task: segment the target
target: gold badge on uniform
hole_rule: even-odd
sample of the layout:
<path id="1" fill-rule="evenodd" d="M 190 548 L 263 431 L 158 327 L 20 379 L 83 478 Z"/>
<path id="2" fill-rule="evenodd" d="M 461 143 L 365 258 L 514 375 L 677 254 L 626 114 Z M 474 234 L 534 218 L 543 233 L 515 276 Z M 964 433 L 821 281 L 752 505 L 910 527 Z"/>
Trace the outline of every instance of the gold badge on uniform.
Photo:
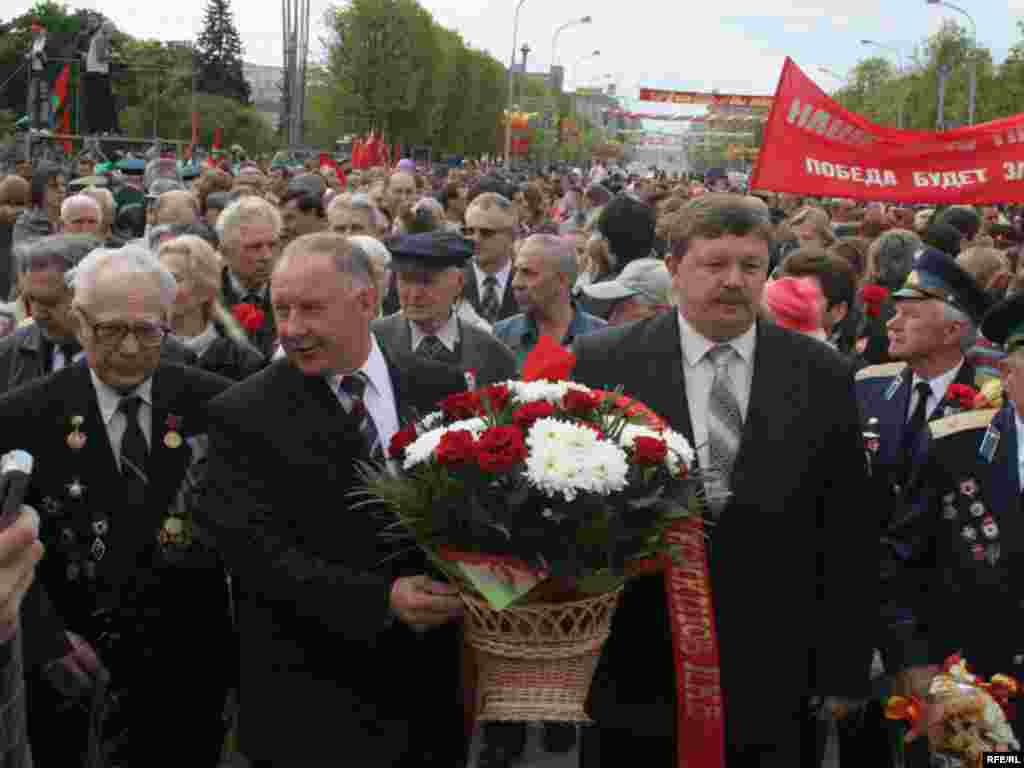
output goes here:
<path id="1" fill-rule="evenodd" d="M 183 439 L 178 430 L 180 426 L 181 418 L 172 414 L 167 417 L 165 424 L 168 430 L 164 437 L 164 443 L 166 447 L 173 450 L 179 448 L 183 443 Z"/>
<path id="2" fill-rule="evenodd" d="M 68 434 L 66 441 L 69 448 L 76 452 L 81 450 L 86 445 L 86 435 L 79 430 L 84 423 L 84 419 L 81 415 L 76 415 L 71 418 L 72 432 Z"/>

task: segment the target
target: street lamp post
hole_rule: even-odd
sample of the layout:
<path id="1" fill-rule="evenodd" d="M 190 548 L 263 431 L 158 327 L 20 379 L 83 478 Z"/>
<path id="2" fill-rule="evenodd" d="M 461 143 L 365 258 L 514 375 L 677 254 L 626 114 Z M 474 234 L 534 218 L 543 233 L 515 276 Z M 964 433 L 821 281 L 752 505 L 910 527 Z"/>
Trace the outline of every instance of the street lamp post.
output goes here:
<path id="1" fill-rule="evenodd" d="M 582 57 L 576 61 L 573 67 L 573 87 L 574 91 L 573 98 L 573 110 L 577 123 L 579 118 L 578 103 L 578 96 L 577 92 L 579 87 L 578 76 L 578 67 L 583 62 L 599 56 L 601 54 L 600 50 L 594 50 L 592 53 Z M 582 154 L 582 143 L 579 148 Z M 577 130 L 579 133 L 579 127 L 577 124 Z"/>
<path id="2" fill-rule="evenodd" d="M 512 51 L 509 64 L 507 90 L 508 94 L 505 121 L 505 158 L 506 168 L 511 166 L 510 156 L 511 150 L 511 116 L 513 105 L 513 78 L 518 41 L 518 27 L 520 11 L 526 0 L 518 0 L 514 17 Z"/>
<path id="3" fill-rule="evenodd" d="M 898 73 L 901 78 L 906 76 L 908 68 L 905 66 L 906 58 L 898 48 L 871 40 L 865 39 L 860 42 L 866 46 L 871 46 L 879 48 L 895 53 L 898 58 Z M 904 83 L 898 107 L 898 114 L 897 121 L 899 129 L 904 129 L 904 123 L 905 107 L 909 86 Z"/>
<path id="4" fill-rule="evenodd" d="M 976 63 L 977 33 L 975 21 L 966 10 L 943 0 L 926 0 L 926 4 L 941 6 L 960 13 L 966 17 L 971 25 L 972 40 L 969 55 L 969 104 L 968 121 L 971 126 L 975 121 L 975 116 L 977 81 Z"/>
<path id="5" fill-rule="evenodd" d="M 551 49 L 551 70 L 557 63 L 557 44 L 558 38 L 561 32 L 573 26 L 592 23 L 592 17 L 588 15 L 578 19 L 572 20 L 558 27 L 553 33 Z"/>

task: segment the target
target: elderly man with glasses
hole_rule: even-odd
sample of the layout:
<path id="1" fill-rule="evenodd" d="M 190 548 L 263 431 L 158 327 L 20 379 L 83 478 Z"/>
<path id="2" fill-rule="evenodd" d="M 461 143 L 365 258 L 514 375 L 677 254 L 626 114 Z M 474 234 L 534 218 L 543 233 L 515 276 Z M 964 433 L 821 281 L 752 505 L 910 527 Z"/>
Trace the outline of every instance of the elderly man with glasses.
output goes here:
<path id="1" fill-rule="evenodd" d="M 194 368 L 161 361 L 161 348 L 177 289 L 174 276 L 147 250 L 130 245 L 118 250 L 94 250 L 73 270 L 70 312 L 85 359 L 0 398 L 0 453 L 23 448 L 36 458 L 29 503 L 39 510 L 46 559 L 23 616 L 30 737 L 38 765 L 81 765 L 85 752 L 115 742 L 112 764 L 151 765 L 156 744 L 163 764 L 216 767 L 224 734 L 222 717 L 233 654 L 226 574 L 219 558 L 191 523 L 191 507 L 201 491 L 208 400 L 229 387 L 230 381 Z M 166 739 L 168 724 L 189 737 Z"/>

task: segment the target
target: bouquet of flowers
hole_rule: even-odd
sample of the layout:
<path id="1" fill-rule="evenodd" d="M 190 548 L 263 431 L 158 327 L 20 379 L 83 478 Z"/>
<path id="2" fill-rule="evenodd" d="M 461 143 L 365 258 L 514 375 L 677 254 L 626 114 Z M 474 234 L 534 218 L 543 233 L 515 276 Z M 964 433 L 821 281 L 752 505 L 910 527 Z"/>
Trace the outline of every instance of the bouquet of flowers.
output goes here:
<path id="1" fill-rule="evenodd" d="M 896 696 L 889 698 L 886 708 L 886 718 L 909 721 L 910 728 L 905 738 L 907 742 L 913 741 L 926 731 L 933 752 L 946 758 L 945 762 L 970 768 L 981 767 L 984 753 L 1020 750 L 1020 745 L 1008 722 L 1009 700 L 1019 692 L 1019 683 L 1009 676 L 998 674 L 986 681 L 971 672 L 965 660 L 955 654 L 944 662 L 941 673 L 933 678 L 925 698 Z"/>
<path id="2" fill-rule="evenodd" d="M 672 549 L 665 534 L 673 523 L 700 514 L 702 494 L 691 445 L 645 406 L 619 393 L 597 391 L 567 380 L 576 359 L 550 339 L 542 338 L 525 364 L 522 379 L 457 394 L 441 402 L 439 410 L 400 430 L 391 441 L 389 468 L 364 465 L 366 503 L 383 503 L 395 520 L 390 532 L 419 546 L 460 591 L 467 609 L 468 642 L 494 663 L 481 662 L 482 688 L 495 687 L 481 719 L 586 720 L 581 707 L 622 586 L 628 577 L 665 561 Z M 578 668 L 573 692 L 544 692 L 545 662 L 549 683 L 564 690 L 567 668 Z M 512 694 L 510 680 L 519 674 L 522 685 Z M 489 684 L 486 670 L 500 666 Z M 510 669 L 513 659 L 526 663 Z"/>

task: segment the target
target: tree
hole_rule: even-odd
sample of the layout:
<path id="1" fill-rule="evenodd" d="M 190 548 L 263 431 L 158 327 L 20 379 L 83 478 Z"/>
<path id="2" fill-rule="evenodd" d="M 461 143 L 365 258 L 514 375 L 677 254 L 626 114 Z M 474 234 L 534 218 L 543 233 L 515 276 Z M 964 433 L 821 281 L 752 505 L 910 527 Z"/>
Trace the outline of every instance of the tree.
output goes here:
<path id="1" fill-rule="evenodd" d="M 196 42 L 196 60 L 198 88 L 201 92 L 223 96 L 248 106 L 251 98 L 250 87 L 244 76 L 243 67 L 243 49 L 230 7 L 230 0 L 208 0 L 204 18 L 204 28 Z"/>

